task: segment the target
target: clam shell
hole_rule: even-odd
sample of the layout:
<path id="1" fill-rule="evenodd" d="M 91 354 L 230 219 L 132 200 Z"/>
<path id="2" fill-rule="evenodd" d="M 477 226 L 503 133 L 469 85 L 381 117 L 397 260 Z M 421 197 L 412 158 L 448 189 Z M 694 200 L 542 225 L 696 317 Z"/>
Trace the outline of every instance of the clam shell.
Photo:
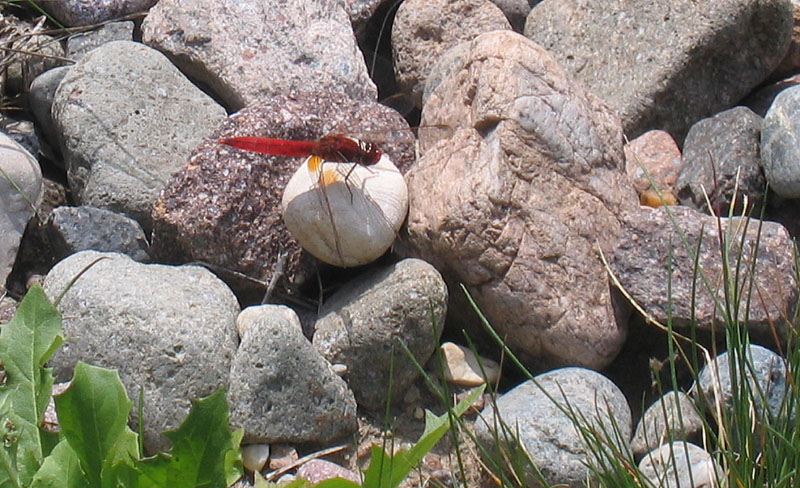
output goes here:
<path id="1" fill-rule="evenodd" d="M 385 153 L 377 163 L 369 167 L 350 163 L 324 162 L 318 171 L 311 171 L 308 163 L 313 156 L 305 161 L 292 177 L 285 188 L 281 204 L 285 223 L 290 232 L 304 249 L 322 261 L 339 267 L 352 267 L 370 263 L 382 255 L 392 244 L 406 216 L 408 209 L 408 191 L 403 176 Z"/>

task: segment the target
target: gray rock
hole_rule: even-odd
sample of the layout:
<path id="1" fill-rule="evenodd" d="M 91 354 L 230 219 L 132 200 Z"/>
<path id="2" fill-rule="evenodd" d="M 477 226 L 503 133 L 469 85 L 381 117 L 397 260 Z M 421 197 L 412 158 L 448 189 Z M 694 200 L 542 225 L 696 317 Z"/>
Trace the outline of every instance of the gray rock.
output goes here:
<path id="1" fill-rule="evenodd" d="M 800 198 L 800 145 L 796 142 L 800 134 L 800 86 L 793 86 L 782 91 L 775 98 L 763 122 L 761 137 L 761 162 L 764 169 L 764 173 L 772 191 L 785 198 Z"/>
<path id="2" fill-rule="evenodd" d="M 59 259 L 80 251 L 89 250 L 105 252 L 115 252 L 127 255 L 136 261 L 143 262 L 149 261 L 147 240 L 141 227 L 135 220 L 107 210 L 84 206 L 76 207 L 63 206 L 54 209 L 47 223 L 47 230 L 50 243 Z"/>
<path id="3" fill-rule="evenodd" d="M 71 378 L 75 364 L 80 360 L 98 366 L 117 369 L 131 399 L 138 399 L 142 387 L 144 395 L 144 442 L 149 452 L 166 449 L 168 442 L 161 434 L 164 430 L 177 428 L 189 412 L 191 399 L 209 395 L 219 387 L 227 385 L 231 363 L 237 344 L 235 321 L 239 308 L 236 298 L 227 286 L 206 269 L 195 266 L 178 267 L 138 263 L 121 254 L 85 251 L 70 256 L 57 264 L 47 275 L 43 287 L 52 300 L 82 271 L 86 270 L 64 295 L 58 307 L 64 318 L 63 327 L 66 341 L 49 362 L 59 382 Z M 100 258 L 92 267 L 86 268 Z"/>
<path id="4" fill-rule="evenodd" d="M 244 331 L 231 368 L 229 400 L 232 424 L 245 429 L 245 442 L 281 442 L 321 444 L 356 431 L 357 426 L 355 398 L 344 381 L 334 373 L 329 363 L 323 359 L 303 334 L 298 317 L 291 309 L 283 306 L 264 305 L 245 309 L 236 320 Z"/>
<path id="5" fill-rule="evenodd" d="M 266 2 L 262 0 L 217 0 L 211 7 L 207 0 L 161 0 L 150 12 L 142 26 L 144 42 L 168 54 L 186 74 L 206 85 L 224 100 L 229 109 L 237 110 L 272 93 L 288 93 L 298 89 L 325 91 L 339 91 L 356 100 L 376 100 L 377 90 L 369 78 L 362 54 L 358 50 L 350 23 L 342 1 L 311 2 Z"/>
<path id="6" fill-rule="evenodd" d="M 60 22 L 69 27 L 97 24 L 138 12 L 144 12 L 159 0 L 50 0 L 42 3 L 42 7 Z"/>
<path id="7" fill-rule="evenodd" d="M 42 189 L 42 173 L 38 162 L 34 157 L 5 134 L 0 131 L 0 290 L 4 290 L 6 281 L 15 261 L 24 230 L 30 218 L 38 211 Z"/>
<path id="8" fill-rule="evenodd" d="M 766 185 L 760 159 L 760 143 L 762 119 L 748 108 L 739 106 L 695 123 L 691 128 L 684 143 L 682 167 L 676 186 L 681 203 L 709 214 L 706 194 L 711 202 L 716 215 L 727 216 L 734 197 L 737 203 L 734 214 L 742 214 L 742 202 L 746 195 L 748 202 L 748 212 L 755 216 L 759 215 Z"/>
<path id="9" fill-rule="evenodd" d="M 355 394 L 359 405 L 371 409 L 385 407 L 389 399 L 389 386 L 392 385 L 391 398 L 393 402 L 401 399 L 405 391 L 418 376 L 419 372 L 400 344 L 404 343 L 419 364 L 425 364 L 436 348 L 441 334 L 447 307 L 447 289 L 439 273 L 429 264 L 417 259 L 406 259 L 390 267 L 373 271 L 352 285 L 341 289 L 324 304 L 315 326 L 313 344 L 331 364 L 343 364 L 348 368 L 344 378 Z"/>
<path id="10" fill-rule="evenodd" d="M 580 368 L 562 368 L 537 376 L 534 382 L 526 381 L 506 393 L 482 410 L 475 424 L 475 433 L 478 440 L 488 448 L 490 452 L 495 452 L 495 427 L 501 419 L 507 429 L 496 433 L 501 440 L 507 435 L 517 438 L 549 484 L 576 488 L 585 486 L 586 479 L 592 475 L 587 463 L 595 462 L 585 440 L 578 432 L 571 417 L 563 410 L 570 407 L 576 416 L 583 416 L 583 427 L 591 426 L 603 433 L 604 428 L 609 442 L 622 452 L 628 451 L 628 446 L 620 444 L 620 439 L 626 440 L 630 437 L 631 425 L 631 413 L 624 395 L 609 379 L 593 371 Z M 527 471 L 525 480 L 528 486 L 541 487 L 534 475 Z"/>
<path id="11" fill-rule="evenodd" d="M 514 31 L 521 33 L 523 31 L 526 19 L 533 6 L 541 0 L 490 0 L 496 5 L 497 5 L 504 14 L 510 23 Z"/>
<path id="12" fill-rule="evenodd" d="M 190 152 L 225 116 L 225 110 L 196 87 L 175 68 L 164 55 L 139 43 L 115 40 L 92 51 L 70 70 L 59 85 L 54 98 L 52 112 L 62 143 L 62 152 L 66 160 L 69 181 L 79 203 L 116 211 L 137 219 L 147 231 L 150 227 L 150 208 L 170 175 L 187 162 Z"/>
<path id="13" fill-rule="evenodd" d="M 105 24 L 99 28 L 71 35 L 67 40 L 66 56 L 76 62 L 82 58 L 88 52 L 109 42 L 116 41 L 133 41 L 134 22 L 130 21 L 124 21 L 122 22 L 112 22 Z"/>
<path id="14" fill-rule="evenodd" d="M 534 7 L 527 19 L 525 35 L 551 52 L 567 71 L 574 75 L 591 91 L 607 102 L 620 117 L 626 134 L 631 138 L 651 129 L 664 129 L 680 142 L 693 123 L 733 105 L 768 76 L 778 64 L 788 50 L 792 26 L 792 6 L 788 0 L 677 0 L 666 2 L 638 0 L 615 4 L 612 8 L 603 0 L 576 0 L 572 2 L 545 0 Z"/>
<path id="15" fill-rule="evenodd" d="M 687 327 L 693 320 L 700 329 L 709 330 L 713 327 L 723 327 L 723 312 L 718 307 L 724 305 L 723 270 L 717 219 L 687 207 L 677 206 L 669 209 L 643 209 L 627 218 L 626 230 L 608 257 L 612 272 L 632 298 L 647 314 L 664 324 L 669 318 L 676 327 Z M 739 321 L 747 324 L 750 333 L 762 337 L 772 337 L 774 331 L 781 335 L 787 332 L 787 318 L 793 317 L 797 296 L 797 285 L 795 281 L 793 246 L 787 231 L 779 224 L 736 217 L 721 220 L 720 224 L 728 242 L 731 271 L 738 276 Z M 696 277 L 694 256 L 702 234 L 698 266 L 705 278 Z M 749 303 L 749 312 L 745 321 L 744 310 Z M 742 264 L 738 272 L 735 267 L 740 258 Z M 754 246 L 758 242 L 760 246 L 754 256 Z M 743 246 L 742 241 L 745 228 L 746 232 Z M 756 259 L 755 269 L 750 268 Z M 746 250 L 740 255 L 742 246 Z"/>
<path id="16" fill-rule="evenodd" d="M 791 392 L 787 376 L 787 362 L 783 357 L 761 346 L 753 344 L 747 347 L 746 363 L 741 358 L 726 352 L 717 356 L 712 363 L 704 366 L 690 392 L 696 400 L 704 403 L 710 413 L 715 416 L 718 406 L 730 416 L 733 409 L 735 395 L 740 396 L 744 391 L 750 391 L 754 401 L 751 407 L 756 413 L 756 421 L 767 412 L 776 419 L 785 413 L 785 396 Z M 748 385 L 746 390 L 743 385 L 745 378 Z M 735 376 L 730 373 L 733 367 Z M 739 393 L 734 392 L 734 387 Z"/>
<path id="17" fill-rule="evenodd" d="M 62 169 L 66 169 L 63 159 L 56 157 L 51 148 L 57 148 L 59 144 L 57 131 L 52 117 L 51 110 L 55 93 L 59 84 L 72 67 L 66 66 L 61 66 L 46 71 L 34 79 L 30 86 L 29 99 L 30 108 L 36 119 L 38 132 L 48 145 L 50 159 Z"/>
<path id="18" fill-rule="evenodd" d="M 423 110 L 421 126 L 447 125 L 454 128 L 449 137 L 436 139 L 427 131 L 420 136 L 421 158 L 407 176 L 410 203 L 405 254 L 430 261 L 444 276 L 451 288 L 465 283 L 479 308 L 519 356 L 529 363 L 576 364 L 599 369 L 611 362 L 625 341 L 626 329 L 616 322 L 617 309 L 608 284 L 608 276 L 596 250 L 610 250 L 622 228 L 622 215 L 637 208 L 637 197 L 624 172 L 623 139 L 619 122 L 601 101 L 570 80 L 554 60 L 542 47 L 511 31 L 496 31 L 478 36 L 470 45 L 461 65 L 452 68 L 431 93 Z M 450 307 L 464 324 L 477 323 L 467 303 Z"/>
<path id="19" fill-rule="evenodd" d="M 671 391 L 659 398 L 647 409 L 637 425 L 631 444 L 632 452 L 637 458 L 654 449 L 666 442 L 681 440 L 691 440 L 699 436 L 703 427 L 703 422 L 689 396 L 682 392 Z"/>
<path id="20" fill-rule="evenodd" d="M 723 473 L 710 454 L 702 448 L 690 443 L 679 441 L 663 445 L 649 453 L 643 458 L 638 467 L 646 479 L 659 488 L 714 488 L 720 486 L 725 486 Z"/>
<path id="21" fill-rule="evenodd" d="M 468 41 L 483 33 L 499 29 L 510 30 L 511 26 L 502 11 L 489 0 L 406 0 L 400 6 L 395 17 L 392 29 L 393 58 L 396 79 L 400 89 L 409 92 L 416 105 L 421 106 L 425 81 L 433 66 L 444 52 L 463 41 Z"/>
<path id="22" fill-rule="evenodd" d="M 798 74 L 770 84 L 768 84 L 748 95 L 741 103 L 763 118 L 767 113 L 776 96 L 784 90 L 793 86 L 800 84 L 800 74 Z"/>

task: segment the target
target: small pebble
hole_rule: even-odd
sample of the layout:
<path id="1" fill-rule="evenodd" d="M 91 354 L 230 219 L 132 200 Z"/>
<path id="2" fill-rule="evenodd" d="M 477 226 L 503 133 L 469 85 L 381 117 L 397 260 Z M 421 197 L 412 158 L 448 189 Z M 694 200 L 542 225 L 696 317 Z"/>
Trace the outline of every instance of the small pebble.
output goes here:
<path id="1" fill-rule="evenodd" d="M 242 447 L 242 461 L 245 468 L 250 471 L 259 472 L 264 468 L 270 456 L 270 448 L 269 444 L 252 444 Z"/>
<path id="2" fill-rule="evenodd" d="M 499 376 L 500 368 L 497 363 L 489 359 L 476 357 L 470 349 L 464 347 L 451 342 L 446 342 L 441 345 L 441 350 L 444 362 L 445 377 L 448 382 L 464 386 L 477 386 L 484 383 L 483 373 L 487 374 L 488 380 L 493 384 Z"/>

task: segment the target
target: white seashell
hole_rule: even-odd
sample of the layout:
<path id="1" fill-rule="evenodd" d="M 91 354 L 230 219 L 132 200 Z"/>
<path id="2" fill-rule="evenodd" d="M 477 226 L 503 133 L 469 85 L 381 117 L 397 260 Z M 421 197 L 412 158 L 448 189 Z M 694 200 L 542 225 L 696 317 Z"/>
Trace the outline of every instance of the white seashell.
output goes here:
<path id="1" fill-rule="evenodd" d="M 270 448 L 269 444 L 252 444 L 241 447 L 242 461 L 243 465 L 247 470 L 255 472 L 260 472 L 266 464 L 270 455 Z"/>
<path id="2" fill-rule="evenodd" d="M 406 216 L 408 208 L 408 191 L 403 176 L 385 153 L 376 164 L 369 166 L 346 163 L 325 162 L 317 171 L 311 171 L 308 163 L 314 156 L 306 160 L 292 177 L 285 188 L 282 200 L 283 219 L 288 229 L 304 249 L 322 261 L 336 266 L 349 267 L 364 265 L 380 257 L 392 244 Z"/>

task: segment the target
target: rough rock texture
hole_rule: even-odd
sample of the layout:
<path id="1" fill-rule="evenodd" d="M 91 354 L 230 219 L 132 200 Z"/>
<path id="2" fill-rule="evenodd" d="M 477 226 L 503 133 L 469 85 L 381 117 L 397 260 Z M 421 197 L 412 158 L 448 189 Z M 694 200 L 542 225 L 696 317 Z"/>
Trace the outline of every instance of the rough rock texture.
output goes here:
<path id="1" fill-rule="evenodd" d="M 684 144 L 683 161 L 676 186 L 681 204 L 709 213 L 706 197 L 710 200 L 716 215 L 727 216 L 735 195 L 736 203 L 735 214 L 741 214 L 744 196 L 748 198 L 748 211 L 753 211 L 753 215 L 759 215 L 758 209 L 763 202 L 766 183 L 760 161 L 760 142 L 762 119 L 748 108 L 739 106 L 698 122 L 691 127 Z"/>
<path id="2" fill-rule="evenodd" d="M 41 3 L 43 8 L 60 22 L 69 27 L 90 25 L 104 22 L 134 13 L 144 12 L 159 0 L 50 0 Z"/>
<path id="3" fill-rule="evenodd" d="M 447 288 L 439 273 L 429 264 L 417 259 L 406 259 L 390 267 L 374 271 L 350 287 L 344 288 L 332 296 L 324 305 L 315 326 L 313 344 L 330 363 L 346 365 L 345 380 L 353 391 L 360 406 L 374 409 L 384 407 L 389 399 L 389 386 L 392 386 L 391 401 L 399 400 L 420 373 L 399 343 L 404 342 L 419 364 L 425 364 L 436 348 L 447 308 Z"/>
<path id="4" fill-rule="evenodd" d="M 789 0 L 680 0 L 660 2 L 641 0 L 614 3 L 612 7 L 604 0 L 545 0 L 534 7 L 526 22 L 525 35 L 551 52 L 567 71 L 575 76 L 590 90 L 608 103 L 621 119 L 625 133 L 631 138 L 653 128 L 668 130 L 679 142 L 694 122 L 731 106 L 767 77 L 785 55 L 791 37 L 792 7 Z"/>
<path id="5" fill-rule="evenodd" d="M 479 34 L 499 29 L 510 30 L 511 26 L 502 11 L 489 0 L 405 0 L 397 11 L 392 30 L 393 55 L 396 79 L 400 89 L 410 92 L 417 106 L 421 106 L 422 96 L 426 79 L 435 63 L 445 51 L 463 41 L 471 40 Z"/>
<path id="6" fill-rule="evenodd" d="M 636 428 L 631 444 L 631 448 L 635 457 L 641 456 L 665 442 L 680 440 L 699 440 L 703 427 L 703 420 L 699 414 L 690 397 L 682 392 L 671 391 L 659 398 L 645 411 Z"/>
<path id="7" fill-rule="evenodd" d="M 537 376 L 536 383 L 528 380 L 504 394 L 494 403 L 483 409 L 475 423 L 475 434 L 479 441 L 493 451 L 495 438 L 493 433 L 499 417 L 511 431 L 497 433 L 500 440 L 511 434 L 521 442 L 534 463 L 540 468 L 547 482 L 551 485 L 574 487 L 584 487 L 591 472 L 585 463 L 592 462 L 592 456 L 582 437 L 575 428 L 572 419 L 562 409 L 570 408 L 590 425 L 609 433 L 618 429 L 620 438 L 628 440 L 631 429 L 631 413 L 624 395 L 609 379 L 593 371 L 580 368 L 562 368 Z M 540 487 L 532 475 L 527 480 L 527 486 Z M 625 452 L 628 446 L 618 445 L 616 449 Z"/>
<path id="8" fill-rule="evenodd" d="M 227 286 L 206 269 L 195 266 L 176 267 L 138 263 L 121 254 L 86 251 L 72 255 L 59 263 L 47 274 L 43 287 L 50 298 L 55 299 L 73 278 L 93 262 L 101 258 L 75 281 L 63 297 L 58 307 L 62 314 L 65 342 L 49 362 L 58 381 L 65 381 L 72 377 L 73 368 L 79 360 L 118 371 L 131 399 L 138 398 L 141 387 L 144 391 L 145 445 L 149 451 L 165 449 L 169 442 L 161 434 L 164 430 L 177 428 L 189 412 L 191 399 L 208 395 L 221 386 L 227 386 L 229 371 L 237 340 L 234 322 L 239 309 L 236 298 Z"/>
<path id="9" fill-rule="evenodd" d="M 15 261 L 23 233 L 30 218 L 38 211 L 42 189 L 42 175 L 38 161 L 29 153 L 6 135 L 0 132 L 0 295 L 5 288 L 5 284 Z"/>
<path id="10" fill-rule="evenodd" d="M 54 209 L 46 224 L 49 241 L 58 259 L 83 250 L 92 250 L 104 252 L 116 252 L 128 255 L 137 262 L 149 262 L 148 245 L 143 229 L 135 220 L 107 210 L 84 206 L 76 207 L 63 206 Z"/>
<path id="11" fill-rule="evenodd" d="M 310 270 L 301 271 L 300 249 L 281 220 L 280 203 L 283 189 L 296 168 L 303 163 L 303 158 L 265 155 L 241 150 L 218 144 L 218 137 L 257 136 L 313 140 L 329 133 L 361 134 L 379 144 L 401 170 L 407 169 L 413 161 L 413 136 L 404 120 L 395 112 L 374 102 L 358 102 L 336 93 L 298 91 L 282 95 L 274 95 L 229 117 L 212 137 L 204 142 L 190 158 L 190 162 L 169 181 L 154 207 L 153 255 L 171 262 L 199 260 L 260 279 L 270 280 L 281 252 L 287 253 L 286 273 L 290 282 L 302 281 Z"/>
<path id="12" fill-rule="evenodd" d="M 88 54 L 66 74 L 55 93 L 52 112 L 66 162 L 69 181 L 79 203 L 117 211 L 136 219 L 149 230 L 151 207 L 168 178 L 187 161 L 190 152 L 225 116 L 224 109 L 196 87 L 161 53 L 142 44 L 126 41 L 116 41 L 104 45 Z"/>
<path id="13" fill-rule="evenodd" d="M 669 316 L 675 326 L 686 327 L 693 318 L 699 328 L 722 327 L 722 313 L 714 301 L 724 305 L 723 270 L 717 219 L 687 207 L 680 206 L 669 209 L 645 209 L 627 219 L 626 228 L 609 259 L 610 268 L 624 288 L 648 315 L 665 324 Z M 727 242 L 731 272 L 737 272 L 737 261 L 741 259 L 737 286 L 740 302 L 740 321 L 744 322 L 745 303 L 749 300 L 748 327 L 751 333 L 770 337 L 775 326 L 780 337 L 785 331 L 786 321 L 793 316 L 797 299 L 792 242 L 787 231 L 779 224 L 736 217 L 720 221 Z M 702 234 L 698 264 L 705 281 L 695 271 L 695 254 Z M 754 248 L 758 238 L 755 270 L 751 271 Z M 746 238 L 742 246 L 742 235 L 746 227 Z M 692 296 L 696 277 L 696 297 Z"/>
<path id="14" fill-rule="evenodd" d="M 793 8 L 793 25 L 791 41 L 786 54 L 778 66 L 769 77 L 773 80 L 783 78 L 800 72 L 800 1 L 796 0 L 791 0 Z"/>
<path id="15" fill-rule="evenodd" d="M 76 62 L 88 52 L 109 42 L 121 40 L 124 41 L 133 41 L 134 22 L 130 21 L 124 22 L 112 22 L 104 25 L 98 29 L 71 35 L 67 40 L 66 56 L 70 59 Z"/>
<path id="16" fill-rule="evenodd" d="M 296 89 L 341 90 L 354 99 L 375 100 L 378 92 L 369 78 L 363 58 L 357 47 L 351 25 L 341 0 L 323 0 L 312 2 L 288 2 L 273 0 L 161 0 L 151 11 L 142 26 L 144 42 L 168 54 L 181 69 L 193 78 L 205 84 L 224 100 L 229 109 L 237 110 L 273 92 L 284 93 Z"/>
<path id="17" fill-rule="evenodd" d="M 229 400 L 232 425 L 245 428 L 244 441 L 250 443 L 257 442 L 324 443 L 353 432 L 357 429 L 355 397 L 344 382 L 304 336 L 297 316 L 289 307 L 270 305 L 246 308 L 237 319 L 237 323 L 244 331 L 231 367 Z"/>
<path id="18" fill-rule="evenodd" d="M 681 152 L 674 140 L 667 132 L 659 130 L 651 130 L 632 140 L 624 146 L 626 165 L 626 172 L 639 195 L 655 186 L 662 193 L 672 193 L 677 179 L 681 164 Z"/>
<path id="19" fill-rule="evenodd" d="M 787 89 L 778 94 L 767 113 L 762 125 L 761 140 L 761 161 L 766 179 L 772 191 L 782 197 L 789 198 L 800 198 L 800 146 L 797 142 L 800 131 L 800 86 L 794 86 Z"/>
<path id="20" fill-rule="evenodd" d="M 54 163 L 62 169 L 66 169 L 63 158 L 55 156 L 52 148 L 57 148 L 59 144 L 57 131 L 54 124 L 51 111 L 53 101 L 58 85 L 72 67 L 62 66 L 46 71 L 34 79 L 30 86 L 29 97 L 29 106 L 36 119 L 38 132 L 43 146 L 47 147 L 47 154 Z"/>
<path id="21" fill-rule="evenodd" d="M 565 363 L 600 368 L 609 363 L 618 352 L 626 336 L 625 327 L 617 324 L 608 279 L 597 249 L 609 250 L 621 230 L 620 215 L 636 208 L 636 196 L 624 173 L 623 144 L 619 122 L 599 100 L 572 82 L 549 54 L 537 45 L 512 31 L 496 31 L 475 38 L 462 65 L 452 69 L 434 89 L 423 111 L 423 125 L 444 124 L 456 128 L 451 138 L 436 141 L 420 139 L 424 154 L 408 175 L 410 201 L 407 252 L 435 264 L 452 288 L 464 283 L 484 314 L 517 353 L 529 361 Z M 465 313 L 469 307 L 458 306 L 454 312 Z"/>

